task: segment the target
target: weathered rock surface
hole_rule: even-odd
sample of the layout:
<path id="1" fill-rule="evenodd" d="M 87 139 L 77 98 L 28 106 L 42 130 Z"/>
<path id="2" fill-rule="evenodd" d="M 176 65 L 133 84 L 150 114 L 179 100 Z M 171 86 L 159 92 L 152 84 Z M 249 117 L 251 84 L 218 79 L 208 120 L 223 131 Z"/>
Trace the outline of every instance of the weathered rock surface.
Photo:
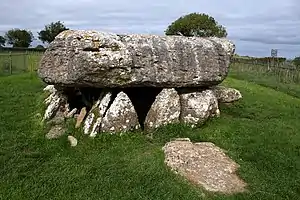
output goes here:
<path id="1" fill-rule="evenodd" d="M 145 129 L 156 128 L 157 128 L 162 125 L 179 122 L 180 110 L 180 101 L 179 96 L 176 90 L 174 89 L 163 89 L 157 96 L 148 113 L 146 117 L 144 125 Z"/>
<path id="2" fill-rule="evenodd" d="M 80 112 L 77 118 L 77 119 L 76 123 L 75 128 L 79 128 L 81 125 L 87 113 L 86 107 L 83 107 Z"/>
<path id="3" fill-rule="evenodd" d="M 167 88 L 174 87 L 195 87 L 216 85 L 222 82 L 227 76 L 230 58 L 233 54 L 236 46 L 230 41 L 225 38 L 205 38 L 195 37 L 173 36 L 139 35 L 119 35 L 111 33 L 93 31 L 69 30 L 59 34 L 47 49 L 43 56 L 38 72 L 39 75 L 45 83 L 63 86 L 94 87 L 106 88 L 117 87 L 132 87 L 136 86 L 141 87 L 163 87 Z"/>
<path id="4" fill-rule="evenodd" d="M 89 112 L 89 113 L 86 119 L 85 118 L 84 129 L 84 134 L 88 134 L 92 137 L 95 137 L 100 130 L 101 125 L 104 115 L 108 109 L 108 107 L 112 100 L 112 92 L 104 90 L 100 95 L 99 99 L 93 106 Z"/>
<path id="5" fill-rule="evenodd" d="M 242 192 L 246 191 L 247 184 L 236 175 L 236 172 L 239 167 L 240 166 L 228 157 L 226 155 L 223 150 L 216 146 L 212 143 L 204 142 L 194 144 L 185 138 L 169 142 L 163 148 L 165 155 L 165 162 L 172 170 L 181 175 L 193 183 L 201 185 L 203 187 L 207 190 L 213 192 L 219 192 L 229 194 Z"/>
<path id="6" fill-rule="evenodd" d="M 242 94 L 237 89 L 224 87 L 225 86 L 216 86 L 211 88 L 217 98 L 220 103 L 229 103 L 237 101 L 241 99 L 242 98 Z"/>
<path id="7" fill-rule="evenodd" d="M 76 138 L 73 136 L 69 135 L 68 137 L 68 141 L 69 141 L 71 147 L 73 147 L 77 146 L 78 142 Z"/>
<path id="8" fill-rule="evenodd" d="M 182 90 L 178 93 L 180 93 L 181 109 L 180 120 L 185 123 L 193 125 L 200 124 L 204 123 L 209 117 L 219 116 L 220 112 L 218 106 L 218 102 L 216 97 L 212 91 L 210 90 L 199 91 L 187 90 Z"/>
<path id="9" fill-rule="evenodd" d="M 60 92 L 50 86 L 48 86 L 44 89 L 44 91 L 48 91 L 47 90 L 51 92 L 50 94 L 44 101 L 47 107 L 45 111 L 43 119 L 46 120 L 48 120 L 54 117 L 58 110 L 63 110 L 64 113 L 68 108 L 66 108 L 67 97 Z M 48 89 L 46 88 L 48 87 Z"/>
<path id="10" fill-rule="evenodd" d="M 137 114 L 133 105 L 131 101 L 127 95 L 123 92 L 120 92 L 116 97 L 113 102 L 110 106 L 105 115 L 102 121 L 101 126 L 101 132 L 122 132 L 140 128 L 140 127 Z"/>
<path id="11" fill-rule="evenodd" d="M 99 111 L 97 118 L 94 124 L 93 125 L 92 130 L 90 134 L 91 137 L 95 137 L 100 130 L 103 118 L 109 107 L 109 105 L 113 99 L 112 92 L 108 91 L 104 91 L 101 96 L 102 97 L 103 97 L 99 103 L 98 107 Z"/>
<path id="12" fill-rule="evenodd" d="M 55 139 L 60 137 L 64 135 L 66 130 L 62 125 L 55 125 L 53 126 L 52 126 L 50 130 L 46 135 L 45 137 L 48 139 Z"/>

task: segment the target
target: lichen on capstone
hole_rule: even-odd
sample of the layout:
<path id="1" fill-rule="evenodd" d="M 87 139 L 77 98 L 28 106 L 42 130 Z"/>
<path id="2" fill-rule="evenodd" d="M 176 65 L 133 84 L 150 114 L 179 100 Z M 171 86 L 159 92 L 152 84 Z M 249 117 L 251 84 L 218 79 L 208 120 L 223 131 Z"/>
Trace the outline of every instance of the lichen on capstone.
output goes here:
<path id="1" fill-rule="evenodd" d="M 116 34 L 96 31 L 90 31 L 78 30 L 76 31 L 68 31 L 60 33 L 49 46 L 43 56 L 38 71 L 39 76 L 48 84 L 57 84 L 70 87 L 75 86 L 87 87 L 91 86 L 103 88 L 108 87 L 153 87 L 151 86 L 168 88 L 187 87 L 201 87 L 215 85 L 219 84 L 226 78 L 228 71 L 230 59 L 233 54 L 235 47 L 232 42 L 224 38 L 207 38 L 175 36 L 164 36 L 135 34 L 120 36 Z M 124 72 L 126 76 L 124 79 Z"/>

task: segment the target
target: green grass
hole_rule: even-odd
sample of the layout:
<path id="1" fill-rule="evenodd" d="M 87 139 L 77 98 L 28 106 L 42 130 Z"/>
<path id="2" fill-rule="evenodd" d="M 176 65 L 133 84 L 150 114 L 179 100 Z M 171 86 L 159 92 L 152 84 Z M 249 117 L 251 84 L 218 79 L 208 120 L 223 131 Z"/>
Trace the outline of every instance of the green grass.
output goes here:
<path id="1" fill-rule="evenodd" d="M 42 84 L 37 78 L 31 75 L 26 74 L 0 78 L 0 199 L 8 200 L 27 199 L 155 199 L 266 199 L 300 199 L 300 130 L 299 116 L 300 100 L 285 93 L 245 81 L 228 78 L 223 84 L 239 89 L 245 97 L 233 106 L 221 106 L 221 117 L 210 121 L 203 127 L 199 129 L 194 129 L 178 125 L 172 125 L 161 128 L 155 131 L 153 141 L 139 133 L 118 136 L 114 135 L 98 135 L 95 139 L 87 138 L 70 128 L 68 133 L 76 135 L 79 139 L 79 143 L 77 147 L 71 149 L 65 137 L 51 141 L 44 139 L 44 132 L 38 122 L 39 103 L 42 90 Z M 240 176 L 249 184 L 249 192 L 230 196 L 208 193 L 172 173 L 164 164 L 164 157 L 161 149 L 163 145 L 173 137 L 189 137 L 194 141 L 210 141 L 227 150 L 227 154 L 242 166 L 239 171 Z"/>

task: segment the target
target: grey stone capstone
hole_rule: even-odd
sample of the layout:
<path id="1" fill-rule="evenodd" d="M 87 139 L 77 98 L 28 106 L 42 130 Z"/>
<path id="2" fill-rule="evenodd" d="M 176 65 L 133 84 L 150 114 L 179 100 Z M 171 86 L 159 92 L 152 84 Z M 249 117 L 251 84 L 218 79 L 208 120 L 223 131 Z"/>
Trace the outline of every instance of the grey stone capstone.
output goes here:
<path id="1" fill-rule="evenodd" d="M 174 36 L 138 35 L 139 34 L 125 35 L 119 35 L 111 33 L 93 31 L 73 30 L 68 30 L 59 34 L 47 49 L 42 58 L 38 72 L 43 81 L 49 84 L 72 87 L 96 87 L 101 88 L 124 87 L 162 87 L 166 88 L 187 87 L 199 87 L 216 85 L 220 83 L 225 79 L 227 75 L 231 57 L 235 50 L 235 46 L 232 42 L 225 38 L 217 38 L 213 37 L 207 38 L 194 37 Z"/>

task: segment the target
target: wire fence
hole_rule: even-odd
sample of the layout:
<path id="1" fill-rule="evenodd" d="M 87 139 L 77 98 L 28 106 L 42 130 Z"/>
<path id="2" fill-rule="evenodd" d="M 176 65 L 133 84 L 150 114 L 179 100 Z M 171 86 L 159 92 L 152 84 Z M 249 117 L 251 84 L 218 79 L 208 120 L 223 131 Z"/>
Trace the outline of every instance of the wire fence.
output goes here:
<path id="1" fill-rule="evenodd" d="M 10 52 L 4 51 L 0 52 L 0 76 L 4 76 L 23 73 L 28 72 L 33 72 L 37 70 L 40 60 L 43 54 L 43 52 L 32 52 L 34 51 L 26 52 L 28 51 L 22 52 L 16 52 L 8 51 Z"/>
<path id="2" fill-rule="evenodd" d="M 236 62 L 232 62 L 230 68 L 231 72 L 232 72 L 238 77 L 252 76 L 253 77 L 262 79 L 271 78 L 275 81 L 277 82 L 286 83 L 294 83 L 299 84 L 300 82 L 300 68 L 288 62 L 279 64 L 272 65 L 268 64 L 264 65 L 260 64 L 246 63 Z"/>

